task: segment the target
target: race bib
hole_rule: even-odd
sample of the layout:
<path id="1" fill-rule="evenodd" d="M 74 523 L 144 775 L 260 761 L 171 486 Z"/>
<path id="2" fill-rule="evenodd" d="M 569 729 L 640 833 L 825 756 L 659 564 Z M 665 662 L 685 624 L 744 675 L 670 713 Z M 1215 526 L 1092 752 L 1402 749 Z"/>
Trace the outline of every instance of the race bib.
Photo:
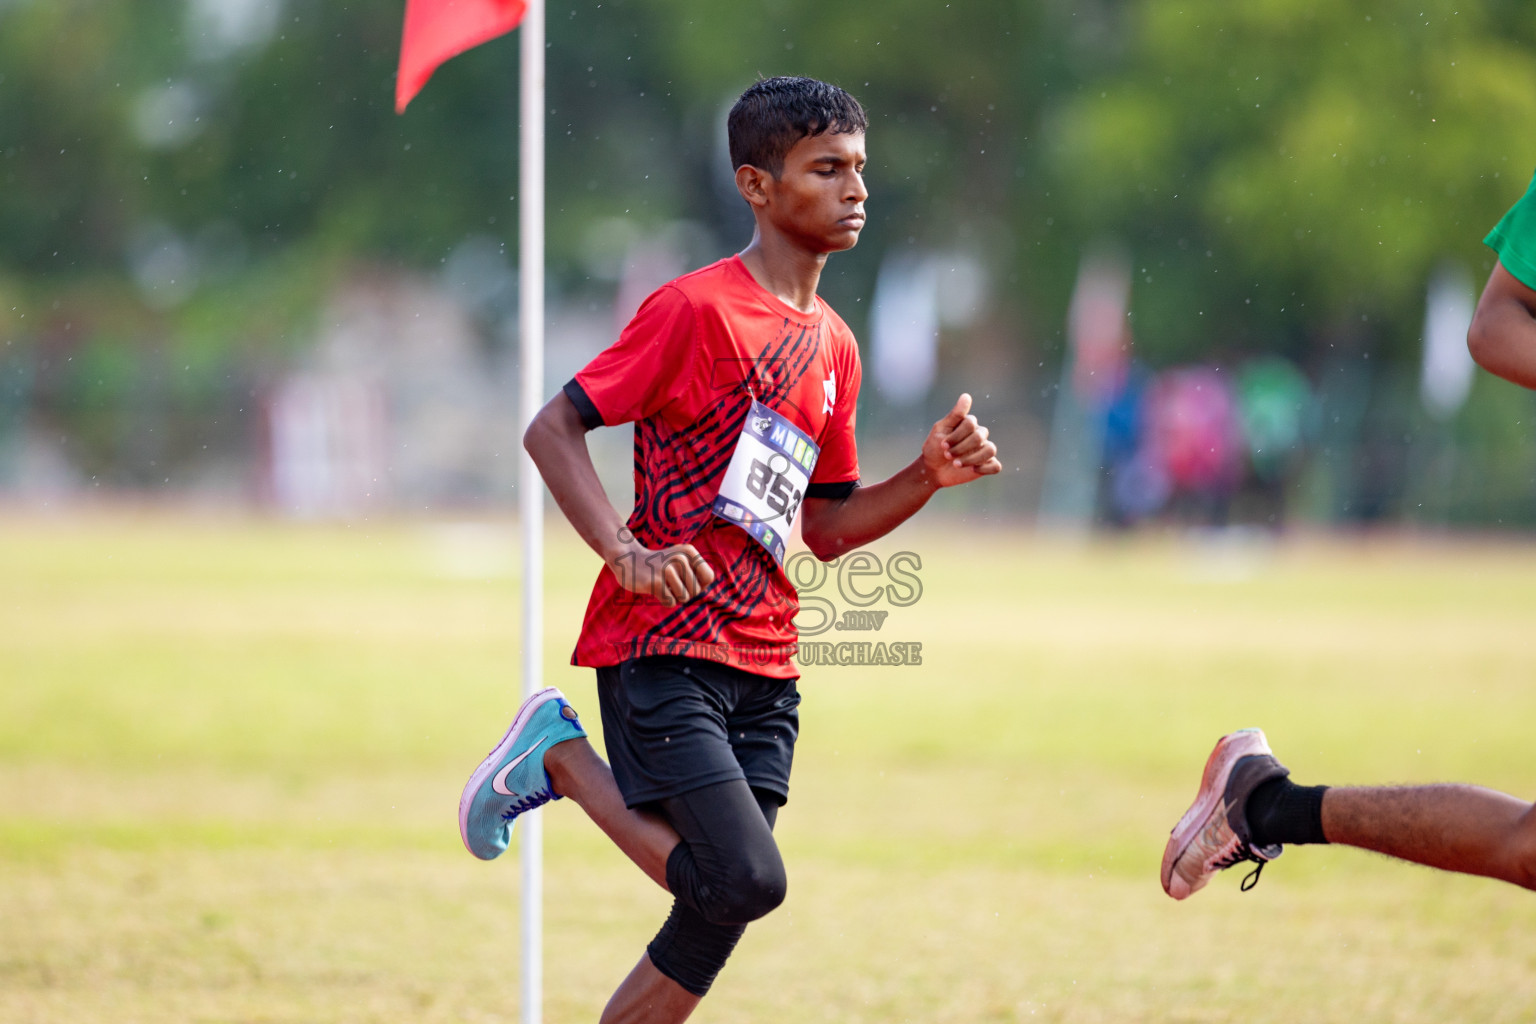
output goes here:
<path id="1" fill-rule="evenodd" d="M 713 503 L 713 513 L 745 529 L 783 566 L 787 536 L 801 503 L 819 455 L 819 448 L 807 435 L 782 416 L 755 400 L 748 414 L 718 494 Z"/>

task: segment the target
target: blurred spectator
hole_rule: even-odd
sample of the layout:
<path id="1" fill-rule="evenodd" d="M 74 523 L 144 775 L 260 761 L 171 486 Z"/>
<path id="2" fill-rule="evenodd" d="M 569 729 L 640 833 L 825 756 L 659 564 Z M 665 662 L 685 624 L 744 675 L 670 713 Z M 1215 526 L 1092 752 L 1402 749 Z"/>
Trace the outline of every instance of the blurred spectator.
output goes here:
<path id="1" fill-rule="evenodd" d="M 1104 464 L 1107 472 L 1106 519 L 1114 526 L 1131 526 L 1159 512 L 1170 497 L 1171 486 L 1160 456 L 1146 445 L 1146 398 L 1153 377 L 1144 365 L 1133 361 L 1124 374 L 1123 385 L 1110 401 L 1104 416 Z"/>
<path id="2" fill-rule="evenodd" d="M 1301 372 L 1283 357 L 1269 356 L 1249 363 L 1239 372 L 1237 392 L 1240 418 L 1245 439 L 1254 491 L 1258 501 L 1256 516 L 1261 522 L 1278 527 L 1285 522 L 1287 488 L 1300 468 L 1303 446 L 1315 418 L 1315 403 L 1311 387 Z"/>
<path id="3" fill-rule="evenodd" d="M 1195 366 L 1164 371 L 1152 384 L 1147 397 L 1146 422 L 1146 448 L 1161 462 L 1171 488 L 1172 509 L 1177 516 L 1214 525 L 1226 524 L 1230 502 L 1243 470 L 1243 443 L 1236 402 L 1226 375 L 1213 367 Z"/>

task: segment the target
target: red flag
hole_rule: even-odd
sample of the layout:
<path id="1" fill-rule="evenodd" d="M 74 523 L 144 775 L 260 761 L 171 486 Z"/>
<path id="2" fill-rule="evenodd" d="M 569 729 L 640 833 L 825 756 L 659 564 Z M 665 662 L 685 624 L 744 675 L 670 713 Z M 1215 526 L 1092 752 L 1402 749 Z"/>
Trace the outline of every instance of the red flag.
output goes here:
<path id="1" fill-rule="evenodd" d="M 407 0 L 399 66 L 397 75 L 396 110 L 401 113 L 442 63 L 463 52 L 513 29 L 521 22 L 526 10 L 526 0 Z"/>

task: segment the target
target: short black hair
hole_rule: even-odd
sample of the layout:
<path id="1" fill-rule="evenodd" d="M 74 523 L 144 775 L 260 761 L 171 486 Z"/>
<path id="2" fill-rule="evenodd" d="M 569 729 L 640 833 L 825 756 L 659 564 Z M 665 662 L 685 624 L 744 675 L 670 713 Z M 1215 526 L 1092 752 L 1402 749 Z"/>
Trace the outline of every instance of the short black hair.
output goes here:
<path id="1" fill-rule="evenodd" d="M 727 119 L 729 149 L 733 170 L 744 165 L 752 165 L 768 172 L 776 178 L 782 173 L 784 159 L 792 147 L 802 139 L 830 132 L 834 134 L 858 134 L 867 132 L 868 124 L 866 113 L 856 99 L 840 87 L 811 78 L 780 76 L 758 81 L 746 90 L 731 109 Z"/>

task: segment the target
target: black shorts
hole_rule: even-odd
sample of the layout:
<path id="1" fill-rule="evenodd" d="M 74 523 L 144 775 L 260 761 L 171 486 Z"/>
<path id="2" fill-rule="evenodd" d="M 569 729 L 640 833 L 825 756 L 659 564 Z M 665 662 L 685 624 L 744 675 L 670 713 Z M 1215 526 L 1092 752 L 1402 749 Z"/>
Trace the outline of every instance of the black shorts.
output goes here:
<path id="1" fill-rule="evenodd" d="M 797 737 L 799 695 L 795 681 L 762 676 L 719 663 L 678 656 L 650 656 L 596 669 L 606 751 L 619 789 L 629 807 L 674 797 L 707 785 L 738 779 L 775 796 L 781 806 L 787 801 L 794 743 Z"/>

